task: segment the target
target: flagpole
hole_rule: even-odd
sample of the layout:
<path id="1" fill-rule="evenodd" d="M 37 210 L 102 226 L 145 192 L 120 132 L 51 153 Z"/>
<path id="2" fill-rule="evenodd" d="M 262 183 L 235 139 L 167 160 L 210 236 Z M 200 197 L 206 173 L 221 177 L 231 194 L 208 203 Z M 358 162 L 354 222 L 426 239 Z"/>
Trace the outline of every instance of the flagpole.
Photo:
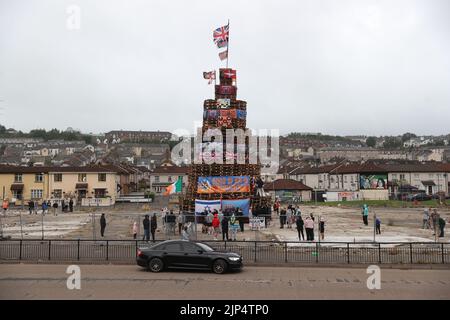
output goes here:
<path id="1" fill-rule="evenodd" d="M 228 70 L 228 66 L 229 52 L 229 47 L 230 35 L 230 31 L 229 24 L 230 26 L 229 20 L 228 18 L 228 34 L 227 49 L 227 58 L 226 67 Z"/>

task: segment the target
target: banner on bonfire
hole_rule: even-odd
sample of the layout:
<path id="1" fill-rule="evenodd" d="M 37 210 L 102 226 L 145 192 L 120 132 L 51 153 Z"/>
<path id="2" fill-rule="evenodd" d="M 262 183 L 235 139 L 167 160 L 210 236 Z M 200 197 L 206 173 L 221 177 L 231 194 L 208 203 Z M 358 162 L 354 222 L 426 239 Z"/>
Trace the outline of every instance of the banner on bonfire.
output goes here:
<path id="1" fill-rule="evenodd" d="M 238 199 L 234 200 L 222 200 L 222 211 L 225 215 L 227 213 L 233 214 L 231 213 L 235 212 L 236 208 L 240 208 L 242 211 L 243 215 L 247 217 L 249 216 L 250 200 L 251 199 Z"/>
<path id="2" fill-rule="evenodd" d="M 198 215 L 204 215 L 205 211 L 209 211 L 213 212 L 215 210 L 219 211 L 220 209 L 221 211 L 221 201 L 219 200 L 203 200 L 195 199 L 195 214 Z"/>
<path id="3" fill-rule="evenodd" d="M 197 192 L 202 194 L 217 193 L 237 193 L 250 192 L 250 180 L 249 176 L 208 176 L 204 177 L 198 177 L 197 188 Z"/>

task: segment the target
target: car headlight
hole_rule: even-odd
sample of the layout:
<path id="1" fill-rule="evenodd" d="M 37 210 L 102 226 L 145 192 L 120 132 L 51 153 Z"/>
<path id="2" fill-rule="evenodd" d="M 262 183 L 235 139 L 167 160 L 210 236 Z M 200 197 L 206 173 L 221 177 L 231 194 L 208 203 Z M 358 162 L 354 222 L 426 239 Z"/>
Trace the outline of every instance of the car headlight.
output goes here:
<path id="1" fill-rule="evenodd" d="M 238 257 L 229 257 L 229 260 L 233 261 L 237 261 L 241 259 Z"/>

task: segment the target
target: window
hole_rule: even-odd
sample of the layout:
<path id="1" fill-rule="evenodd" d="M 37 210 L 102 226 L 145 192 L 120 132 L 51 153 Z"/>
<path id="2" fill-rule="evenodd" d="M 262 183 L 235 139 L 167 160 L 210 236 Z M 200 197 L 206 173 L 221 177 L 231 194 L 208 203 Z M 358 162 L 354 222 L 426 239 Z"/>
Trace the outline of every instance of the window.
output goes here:
<path id="1" fill-rule="evenodd" d="M 54 174 L 54 182 L 62 182 L 62 174 L 60 173 L 56 174 Z"/>
<path id="2" fill-rule="evenodd" d="M 42 173 L 39 173 L 35 174 L 35 182 L 43 182 L 43 175 Z"/>
<path id="3" fill-rule="evenodd" d="M 86 174 L 82 173 L 84 174 L 78 174 L 78 182 L 85 182 L 87 181 Z"/>
<path id="4" fill-rule="evenodd" d="M 106 182 L 106 173 L 99 173 L 98 176 L 98 181 L 102 182 Z"/>
<path id="5" fill-rule="evenodd" d="M 397 174 L 392 174 L 392 178 L 395 179 L 397 179 Z"/>
<path id="6" fill-rule="evenodd" d="M 178 252 L 182 251 L 181 248 L 181 247 L 180 243 L 168 243 L 170 244 L 166 244 L 165 251 L 172 252 Z"/>
<path id="7" fill-rule="evenodd" d="M 192 243 L 183 243 L 184 251 L 189 252 L 194 252 L 192 253 L 196 252 L 195 253 L 199 250 L 200 250 L 200 247 L 199 247 Z"/>
<path id="8" fill-rule="evenodd" d="M 22 190 L 14 190 L 12 191 L 13 197 L 14 198 L 18 200 L 22 200 Z"/>
<path id="9" fill-rule="evenodd" d="M 405 174 L 400 174 L 400 180 L 405 180 Z"/>
<path id="10" fill-rule="evenodd" d="M 155 176 L 155 182 L 159 182 L 160 181 L 159 177 L 160 178 L 159 176 Z"/>
<path id="11" fill-rule="evenodd" d="M 22 174 L 20 173 L 16 174 L 15 175 L 14 182 L 22 182 Z"/>
<path id="12" fill-rule="evenodd" d="M 344 182 L 347 183 L 347 176 L 344 176 Z"/>
<path id="13" fill-rule="evenodd" d="M 53 192 L 53 197 L 56 198 L 62 198 L 62 189 L 54 189 Z"/>
<path id="14" fill-rule="evenodd" d="M 31 192 L 31 198 L 34 199 L 40 199 L 42 198 L 43 190 L 41 189 L 32 189 Z"/>
<path id="15" fill-rule="evenodd" d="M 170 176 L 168 176 L 168 182 L 172 182 L 172 177 Z"/>
<path id="16" fill-rule="evenodd" d="M 106 189 L 102 189 L 104 188 L 100 189 L 94 189 L 95 194 L 95 198 L 104 198 L 106 195 Z"/>

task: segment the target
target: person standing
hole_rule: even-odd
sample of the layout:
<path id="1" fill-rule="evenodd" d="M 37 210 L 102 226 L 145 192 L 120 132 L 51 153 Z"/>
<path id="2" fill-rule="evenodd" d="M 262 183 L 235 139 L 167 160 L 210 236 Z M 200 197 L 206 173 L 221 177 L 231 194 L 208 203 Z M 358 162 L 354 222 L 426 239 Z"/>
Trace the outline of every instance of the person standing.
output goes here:
<path id="1" fill-rule="evenodd" d="M 186 240 L 189 241 L 190 239 L 189 240 L 189 235 L 187 231 L 188 230 L 187 226 L 184 226 L 181 234 L 181 238 L 182 240 Z"/>
<path id="2" fill-rule="evenodd" d="M 218 213 L 215 213 L 212 222 L 212 226 L 214 231 L 213 232 L 214 240 L 217 240 L 218 232 L 219 232 L 220 222 L 218 215 Z"/>
<path id="3" fill-rule="evenodd" d="M 157 221 L 156 214 L 154 213 L 151 219 L 150 224 L 150 229 L 152 237 L 152 241 L 155 242 L 155 234 L 157 227 Z"/>
<path id="4" fill-rule="evenodd" d="M 2 205 L 3 210 L 4 214 L 5 216 L 9 207 L 9 203 L 8 199 L 4 199 Z"/>
<path id="5" fill-rule="evenodd" d="M 106 220 L 105 215 L 106 214 L 102 213 L 100 218 L 101 236 L 102 237 L 104 237 L 104 234 L 106 226 Z"/>
<path id="6" fill-rule="evenodd" d="M 244 230 L 244 218 L 243 213 L 241 208 L 238 208 L 238 220 L 240 228 L 240 230 L 243 234 Z"/>
<path id="7" fill-rule="evenodd" d="M 437 209 L 433 209 L 432 213 L 431 214 L 431 220 L 433 228 L 434 235 L 436 234 L 437 224 L 438 226 L 439 217 L 437 211 Z"/>
<path id="8" fill-rule="evenodd" d="M 261 178 L 262 177 L 257 177 L 256 181 L 257 195 L 257 196 L 262 197 L 264 197 L 264 188 L 263 190 L 264 183 Z"/>
<path id="9" fill-rule="evenodd" d="M 44 200 L 42 203 L 42 215 L 46 215 L 45 214 L 47 210 L 47 202 Z"/>
<path id="10" fill-rule="evenodd" d="M 229 237 L 228 233 L 229 227 L 228 218 L 224 216 L 222 219 L 221 224 L 221 229 L 222 233 L 223 241 L 228 241 L 229 239 Z"/>
<path id="11" fill-rule="evenodd" d="M 292 205 L 289 205 L 287 209 L 286 214 L 287 228 L 292 228 L 292 209 L 293 211 Z"/>
<path id="12" fill-rule="evenodd" d="M 34 208 L 34 202 L 35 201 L 31 200 L 28 202 L 29 210 L 29 211 L 30 216 L 33 212 Z"/>
<path id="13" fill-rule="evenodd" d="M 324 240 L 325 225 L 325 221 L 323 217 L 320 217 L 319 226 L 319 230 L 321 239 Z"/>
<path id="14" fill-rule="evenodd" d="M 285 224 L 286 216 L 286 210 L 283 206 L 280 211 L 280 228 L 283 229 Z"/>
<path id="15" fill-rule="evenodd" d="M 61 211 L 64 212 L 65 212 L 65 201 L 66 200 L 62 199 L 61 204 Z"/>
<path id="16" fill-rule="evenodd" d="M 236 241 L 236 236 L 238 228 L 239 230 L 239 225 L 236 218 L 235 214 L 233 213 L 231 217 L 229 222 L 229 226 L 231 229 L 231 239 L 232 241 Z"/>
<path id="17" fill-rule="evenodd" d="M 304 225 L 305 225 L 305 229 L 307 237 L 307 241 L 314 241 L 314 222 L 309 215 L 308 217 L 307 215 Z"/>
<path id="18" fill-rule="evenodd" d="M 143 240 L 145 241 L 149 241 L 150 229 L 150 224 L 149 215 L 145 215 L 143 222 L 144 233 Z"/>
<path id="19" fill-rule="evenodd" d="M 53 206 L 52 204 L 54 216 L 58 216 L 57 215 L 58 204 L 57 201 L 54 201 Z"/>
<path id="20" fill-rule="evenodd" d="M 180 212 L 177 218 L 178 227 L 179 235 L 181 235 L 184 223 L 185 223 L 185 219 L 184 214 L 183 212 Z"/>
<path id="21" fill-rule="evenodd" d="M 303 233 L 304 226 L 304 222 L 300 214 L 299 214 L 296 219 L 296 223 L 298 234 L 299 241 L 305 240 L 304 231 Z"/>
<path id="22" fill-rule="evenodd" d="M 423 216 L 423 222 L 422 229 L 429 229 L 429 220 L 430 218 L 429 211 L 428 209 L 424 209 Z"/>
<path id="23" fill-rule="evenodd" d="M 72 212 L 73 212 L 73 205 L 74 203 L 72 198 L 70 198 L 69 205 L 69 211 Z"/>
<path id="24" fill-rule="evenodd" d="M 364 225 L 368 226 L 368 221 L 369 209 L 367 204 L 364 204 L 362 209 L 363 221 Z"/>
<path id="25" fill-rule="evenodd" d="M 132 229 L 133 237 L 134 240 L 136 240 L 138 231 L 138 225 L 136 221 L 134 221 Z"/>
<path id="26" fill-rule="evenodd" d="M 105 214 L 103 212 L 100 218 L 100 233 L 103 238 L 105 236 L 106 222 Z"/>
<path id="27" fill-rule="evenodd" d="M 444 237 L 444 230 L 446 222 L 445 221 L 442 217 L 439 217 L 439 218 L 438 222 L 440 231 L 439 236 L 440 237 Z"/>
<path id="28" fill-rule="evenodd" d="M 375 223 L 376 227 L 376 234 L 381 234 L 381 221 L 379 217 L 376 217 Z"/>

